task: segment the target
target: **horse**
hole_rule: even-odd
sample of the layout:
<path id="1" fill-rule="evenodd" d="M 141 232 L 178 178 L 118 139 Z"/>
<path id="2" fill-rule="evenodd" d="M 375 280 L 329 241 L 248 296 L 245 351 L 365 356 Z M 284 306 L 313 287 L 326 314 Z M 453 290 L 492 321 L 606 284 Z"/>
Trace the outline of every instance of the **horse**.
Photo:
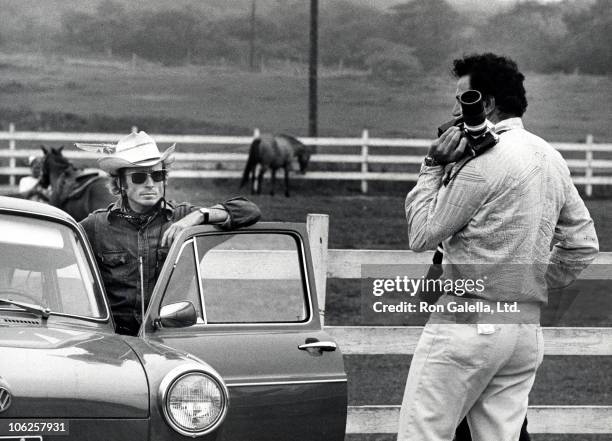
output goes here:
<path id="1" fill-rule="evenodd" d="M 251 144 L 240 187 L 242 188 L 249 179 L 249 174 L 251 178 L 251 194 L 261 194 L 263 177 L 267 170 L 271 169 L 271 187 L 270 194 L 274 195 L 276 176 L 276 171 L 280 168 L 284 168 L 285 190 L 285 196 L 290 197 L 289 191 L 290 185 L 289 178 L 289 174 L 293 157 L 297 157 L 301 174 L 305 174 L 307 168 L 311 153 L 308 147 L 292 136 L 285 134 L 271 135 L 273 134 L 262 134 L 257 138 L 255 138 Z M 257 164 L 260 170 L 256 173 Z M 255 179 L 257 173 L 257 183 Z"/>
<path id="2" fill-rule="evenodd" d="M 99 208 L 105 208 L 117 199 L 111 194 L 108 184 L 109 178 L 100 170 L 89 170 L 85 171 L 76 167 L 65 158 L 62 153 L 63 146 L 59 147 L 51 147 L 41 146 L 44 156 L 40 181 L 39 185 L 44 188 L 51 186 L 51 195 L 48 203 L 65 211 L 78 221 L 82 220 L 95 210 Z"/>
<path id="3" fill-rule="evenodd" d="M 49 196 L 48 191 L 40 187 L 39 183 L 42 166 L 43 156 L 36 157 L 31 155 L 28 162 L 31 170 L 31 175 L 20 178 L 17 192 L 9 193 L 3 195 L 10 197 L 30 200 L 38 202 L 49 203 Z"/>

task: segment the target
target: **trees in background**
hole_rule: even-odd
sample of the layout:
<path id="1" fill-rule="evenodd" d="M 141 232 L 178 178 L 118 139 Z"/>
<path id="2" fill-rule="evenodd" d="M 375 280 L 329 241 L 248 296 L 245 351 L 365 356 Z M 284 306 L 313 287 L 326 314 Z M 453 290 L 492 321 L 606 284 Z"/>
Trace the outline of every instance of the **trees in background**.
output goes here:
<path id="1" fill-rule="evenodd" d="M 410 80 L 414 75 L 423 73 L 423 66 L 419 59 L 415 54 L 415 49 L 411 47 L 393 42 L 380 38 L 373 38 L 365 41 L 364 46 L 369 54 L 365 59 L 366 63 L 374 77 L 392 83 L 399 83 Z"/>
<path id="2" fill-rule="evenodd" d="M 436 69 L 441 66 L 448 66 L 451 57 L 460 47 L 460 39 L 462 30 L 465 24 L 465 19 L 459 14 L 444 0 L 415 0 L 410 2 L 399 4 L 391 8 L 391 12 L 387 16 L 387 38 L 392 42 L 413 48 L 415 56 L 426 70 Z"/>
<path id="3" fill-rule="evenodd" d="M 566 20 L 567 11 L 558 4 L 549 3 L 545 4 L 532 1 L 517 4 L 506 13 L 495 15 L 477 28 L 475 42 L 487 42 L 487 49 L 494 52 L 507 54 L 518 61 L 522 69 L 544 72 L 550 72 L 572 70 L 565 48 L 567 42 L 573 38 L 569 30 Z"/>
<path id="4" fill-rule="evenodd" d="M 523 69 L 544 72 L 574 72 L 608 74 L 612 71 L 612 12 L 608 0 L 594 0 L 588 3 L 574 0 L 543 4 L 533 1 L 521 1 L 509 10 L 485 18 L 475 10 L 469 14 L 456 12 L 445 0 L 419 0 L 405 1 L 385 11 L 348 0 L 335 0 L 320 4 L 319 56 L 322 64 L 370 70 L 374 76 L 389 80 L 421 72 L 448 68 L 451 59 L 464 53 L 488 50 L 514 57 Z M 250 35 L 249 10 L 242 15 L 223 16 L 207 14 L 204 5 L 170 9 L 144 9 L 135 14 L 126 10 L 125 3 L 114 0 L 103 0 L 94 14 L 76 11 L 63 14 L 60 29 L 54 37 L 58 50 L 70 47 L 95 53 L 130 56 L 134 54 L 147 59 L 167 64 L 208 63 L 220 60 L 242 66 L 247 66 Z M 273 9 L 260 13 L 256 21 L 255 60 L 288 60 L 303 63 L 308 59 L 308 2 L 294 0 L 281 2 Z M 23 45 L 32 44 L 26 29 L 19 29 L 12 23 L 11 34 L 0 27 L 0 43 L 20 39 Z M 29 23 L 33 34 L 38 30 Z"/>
<path id="5" fill-rule="evenodd" d="M 336 0 L 332 2 L 322 2 L 322 9 L 320 16 L 319 50 L 321 62 L 328 65 L 337 65 L 361 68 L 369 67 L 368 59 L 376 48 L 367 43 L 373 39 L 383 39 L 385 35 L 386 19 L 385 15 L 375 8 L 358 5 L 346 0 Z"/>
<path id="6" fill-rule="evenodd" d="M 609 0 L 597 0 L 591 8 L 565 17 L 568 30 L 568 37 L 560 50 L 566 54 L 566 58 L 570 61 L 568 71 L 576 71 L 584 73 L 603 74 L 610 74 L 612 70 L 612 8 Z"/>
<path id="7" fill-rule="evenodd" d="M 133 28 L 122 4 L 109 0 L 105 0 L 97 7 L 97 13 L 93 15 L 77 11 L 65 13 L 62 17 L 62 31 L 58 39 L 64 45 L 81 47 L 96 52 L 106 53 L 108 55 L 115 53 L 121 53 L 125 50 L 129 50 L 130 41 Z"/>
<path id="8" fill-rule="evenodd" d="M 200 49 L 199 43 L 205 39 L 206 32 L 197 15 L 191 8 L 156 11 L 145 11 L 137 16 L 127 14 L 122 4 L 112 0 L 104 0 L 93 15 L 82 12 L 70 12 L 63 15 L 61 39 L 64 45 L 80 47 L 96 52 L 124 55 L 136 54 L 144 58 L 168 64 L 178 64 L 190 61 L 194 53 Z"/>
<path id="9" fill-rule="evenodd" d="M 138 42 L 137 50 L 132 51 L 145 58 L 161 62 L 165 64 L 179 64 L 192 62 L 194 56 L 198 56 L 201 48 L 200 43 L 208 36 L 206 31 L 192 10 L 188 8 L 182 10 L 170 10 L 162 12 L 148 12 L 140 22 L 135 24 L 132 36 L 134 42 Z"/>

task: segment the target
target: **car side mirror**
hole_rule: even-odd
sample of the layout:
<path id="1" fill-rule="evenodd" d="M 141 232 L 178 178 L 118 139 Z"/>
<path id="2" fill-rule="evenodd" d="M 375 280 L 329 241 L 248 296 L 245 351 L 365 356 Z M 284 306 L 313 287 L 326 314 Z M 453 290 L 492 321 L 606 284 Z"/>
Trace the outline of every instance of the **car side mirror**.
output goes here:
<path id="1" fill-rule="evenodd" d="M 156 320 L 157 328 L 166 327 L 173 328 L 188 327 L 197 323 L 197 313 L 193 304 L 188 301 L 180 302 L 166 305 L 161 308 L 159 318 Z"/>

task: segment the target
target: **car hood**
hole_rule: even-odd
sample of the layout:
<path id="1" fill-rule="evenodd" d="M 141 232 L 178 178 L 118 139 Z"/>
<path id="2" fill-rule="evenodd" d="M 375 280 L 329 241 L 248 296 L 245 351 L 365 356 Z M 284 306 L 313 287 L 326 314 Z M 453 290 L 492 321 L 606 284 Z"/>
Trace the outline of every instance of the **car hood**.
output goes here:
<path id="1" fill-rule="evenodd" d="M 109 333 L 71 328 L 29 327 L 0 327 L 0 386 L 8 390 L 12 396 L 11 406 L 1 414 L 3 418 L 11 417 L 24 418 L 32 417 L 65 418 L 93 417 L 100 418 L 146 418 L 149 412 L 149 395 L 147 379 L 140 360 L 121 336 Z"/>

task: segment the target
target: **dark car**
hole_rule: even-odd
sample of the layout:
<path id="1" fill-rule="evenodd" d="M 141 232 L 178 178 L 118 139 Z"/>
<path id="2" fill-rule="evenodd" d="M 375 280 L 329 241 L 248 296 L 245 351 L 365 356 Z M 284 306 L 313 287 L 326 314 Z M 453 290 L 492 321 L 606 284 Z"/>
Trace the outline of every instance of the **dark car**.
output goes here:
<path id="1" fill-rule="evenodd" d="M 139 337 L 115 335 L 114 326 L 91 248 L 80 226 L 64 212 L 39 203 L 0 197 L 0 440 L 189 440 L 343 440 L 346 420 L 346 379 L 341 352 L 321 328 L 307 234 L 302 224 L 262 223 L 244 230 L 223 232 L 206 225 L 185 230 L 172 246 L 151 299 Z"/>

